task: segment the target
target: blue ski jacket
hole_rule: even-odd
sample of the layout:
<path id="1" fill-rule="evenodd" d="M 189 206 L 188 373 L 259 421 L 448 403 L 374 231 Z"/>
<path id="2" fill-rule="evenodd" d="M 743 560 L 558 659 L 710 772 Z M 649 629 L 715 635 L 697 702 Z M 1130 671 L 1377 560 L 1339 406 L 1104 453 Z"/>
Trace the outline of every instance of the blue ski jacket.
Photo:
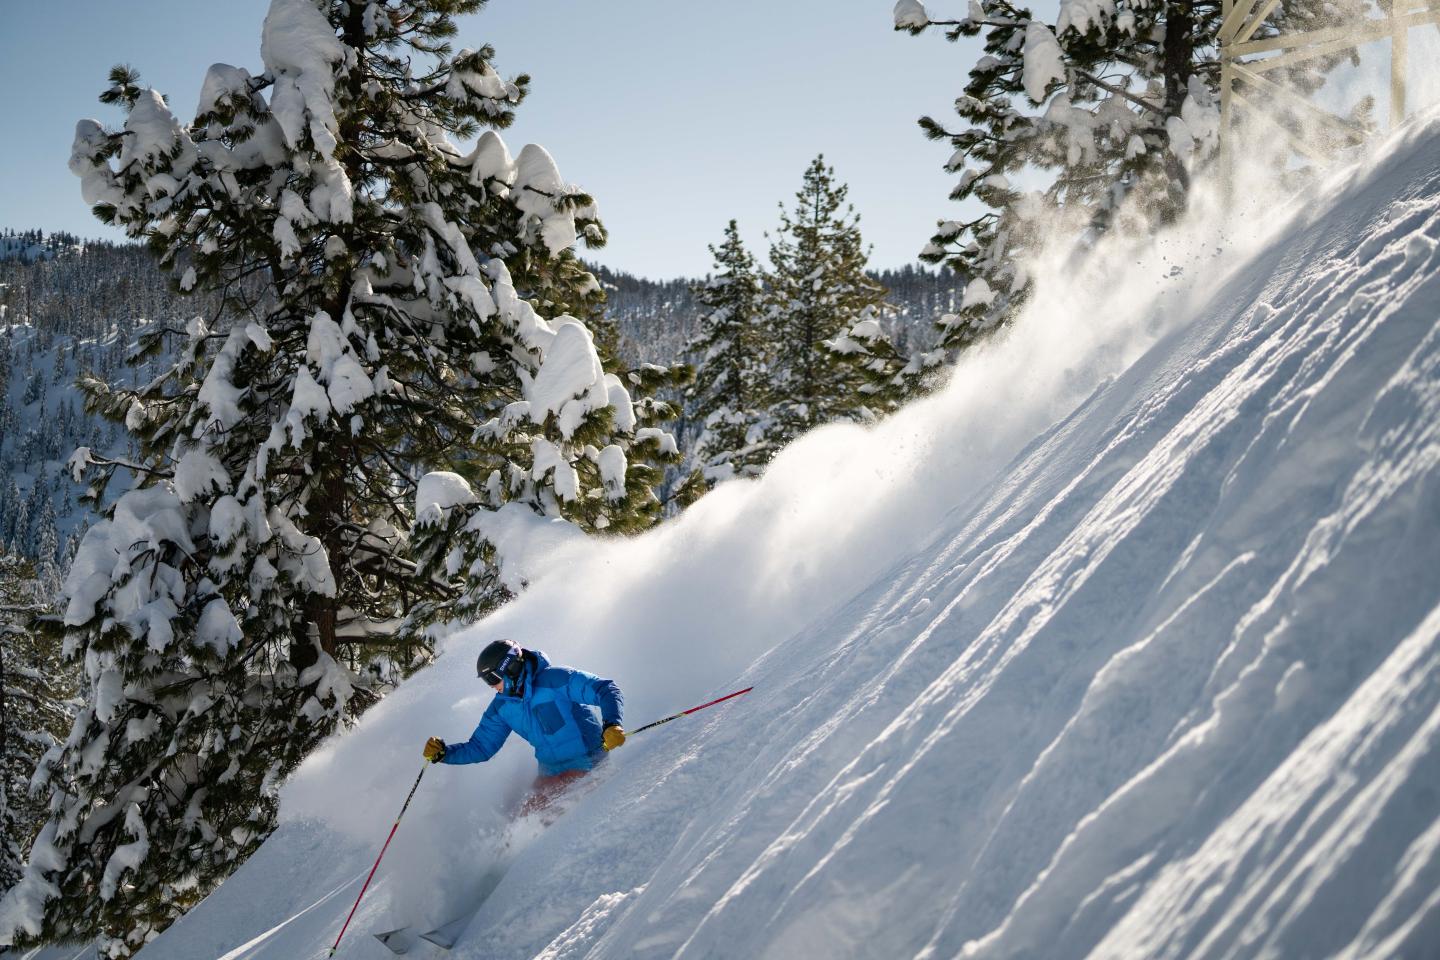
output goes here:
<path id="1" fill-rule="evenodd" d="M 527 649 L 521 695 L 497 692 L 468 741 L 446 746 L 442 762 L 448 764 L 466 764 L 486 761 L 495 755 L 513 730 L 532 745 L 542 774 L 551 775 L 570 770 L 590 770 L 603 754 L 602 727 L 622 723 L 623 699 L 616 683 L 581 670 L 552 666 L 543 653 Z M 597 721 L 590 706 L 600 707 L 601 721 Z"/>

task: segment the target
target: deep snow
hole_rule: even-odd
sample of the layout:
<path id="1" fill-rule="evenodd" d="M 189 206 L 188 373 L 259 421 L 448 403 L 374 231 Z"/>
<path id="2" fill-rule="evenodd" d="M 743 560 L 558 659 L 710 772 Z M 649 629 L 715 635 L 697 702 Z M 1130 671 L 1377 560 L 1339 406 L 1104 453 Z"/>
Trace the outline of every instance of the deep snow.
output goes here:
<path id="1" fill-rule="evenodd" d="M 425 736 L 466 737 L 490 695 L 472 676 L 475 651 L 502 635 L 620 681 L 631 727 L 752 682 L 752 694 L 638 737 L 612 757 L 562 820 L 528 844 L 452 953 L 453 958 L 868 957 L 1431 957 L 1440 955 L 1440 201 L 1440 124 L 1414 124 L 1361 171 L 1340 175 L 1290 210 L 1253 210 L 1223 225 L 1203 218 L 1143 249 L 1102 248 L 1090 261 L 1051 262 L 1028 313 L 1009 338 L 967 358 L 949 389 L 875 429 L 824 428 L 785 451 L 761 482 L 725 484 L 674 523 L 636 540 L 554 542 L 528 592 L 495 616 L 450 638 L 440 659 L 303 766 L 285 790 L 282 828 L 229 882 L 142 952 L 142 960 L 321 957 L 334 938 L 415 774 Z M 430 769 L 338 956 L 389 958 L 369 932 L 450 917 L 486 873 L 502 816 L 534 771 L 528 749 L 513 741 L 491 765 Z"/>

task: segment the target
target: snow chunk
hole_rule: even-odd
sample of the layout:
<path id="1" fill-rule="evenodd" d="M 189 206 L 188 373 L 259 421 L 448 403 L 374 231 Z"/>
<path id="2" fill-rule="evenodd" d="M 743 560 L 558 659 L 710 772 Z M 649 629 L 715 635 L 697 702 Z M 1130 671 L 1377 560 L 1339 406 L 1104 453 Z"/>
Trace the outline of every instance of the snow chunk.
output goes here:
<path id="1" fill-rule="evenodd" d="M 180 459 L 175 469 L 174 481 L 176 493 L 182 503 L 188 503 L 207 494 L 212 489 L 223 493 L 230 489 L 231 481 L 222 464 L 212 453 L 202 448 L 188 450 Z"/>
<path id="2" fill-rule="evenodd" d="M 445 218 L 444 213 L 437 203 L 431 201 L 421 206 L 420 212 L 427 224 L 448 246 L 455 258 L 457 267 L 462 275 L 475 276 L 480 273 L 478 264 L 463 233 L 458 226 Z"/>
<path id="3" fill-rule="evenodd" d="M 1115 0 L 1061 0 L 1059 12 L 1056 22 L 1056 32 L 1063 35 L 1067 29 L 1073 29 L 1082 34 L 1088 33 L 1091 29 L 1104 29 L 1109 21 L 1115 17 Z"/>
<path id="4" fill-rule="evenodd" d="M 72 482 L 78 484 L 82 482 L 85 471 L 92 461 L 92 449 L 87 446 L 81 446 L 75 450 L 67 461 L 66 467 L 67 471 L 71 476 Z"/>
<path id="5" fill-rule="evenodd" d="M 272 0 L 262 28 L 261 57 L 267 69 L 275 78 L 270 108 L 291 148 L 299 148 L 307 125 L 316 150 L 325 158 L 331 158 L 337 142 L 338 125 L 333 106 L 335 74 L 334 65 L 344 61 L 346 53 L 328 20 L 311 0 Z"/>
<path id="6" fill-rule="evenodd" d="M 312 722 L 328 711 L 320 701 L 332 700 L 334 706 L 329 709 L 337 709 L 353 697 L 353 678 L 351 673 L 321 649 L 316 663 L 301 673 L 298 682 L 301 686 L 315 685 L 316 694 L 302 709 L 311 717 Z"/>
<path id="7" fill-rule="evenodd" d="M 215 111 L 224 99 L 247 99 L 250 95 L 250 85 L 251 76 L 248 70 L 223 63 L 214 63 L 208 69 L 202 85 L 196 110 L 196 117 Z"/>
<path id="8" fill-rule="evenodd" d="M 275 220 L 272 229 L 272 236 L 278 245 L 282 261 L 288 260 L 298 255 L 301 250 L 301 245 L 292 223 L 283 216 L 279 216 Z"/>
<path id="9" fill-rule="evenodd" d="M 301 366 L 297 372 L 293 389 L 290 408 L 285 421 L 285 426 L 290 431 L 292 444 L 298 448 L 308 435 L 304 422 L 309 416 L 321 421 L 329 415 L 331 409 L 328 397 L 324 389 L 315 380 L 307 366 Z"/>
<path id="10" fill-rule="evenodd" d="M 325 406 L 339 414 L 348 413 L 358 404 L 374 395 L 375 389 L 372 379 L 359 362 L 339 324 L 322 310 L 312 317 L 307 342 L 306 360 L 320 370 L 318 381 L 327 385 Z M 306 394 L 307 408 L 319 412 L 322 408 L 317 398 Z M 300 392 L 301 376 L 297 376 L 297 396 Z"/>
<path id="11" fill-rule="evenodd" d="M 317 171 L 317 183 L 310 195 L 309 202 L 317 217 L 333 223 L 350 223 L 353 216 L 353 186 L 340 163 L 332 157 L 325 157 Z"/>
<path id="12" fill-rule="evenodd" d="M 123 145 L 118 158 L 118 169 L 122 171 L 136 161 L 148 162 L 169 154 L 180 143 L 190 144 L 189 139 L 165 104 L 160 94 L 151 88 L 141 92 L 129 114 L 124 128 Z"/>
<path id="13" fill-rule="evenodd" d="M 1064 81 L 1065 75 L 1063 55 L 1055 36 L 1046 24 L 1033 20 L 1027 24 L 1024 43 L 1023 85 L 1028 96 L 1037 103 L 1045 100 L 1047 86 L 1054 81 Z"/>
<path id="14" fill-rule="evenodd" d="M 335 362 L 330 371 L 327 391 L 333 410 L 339 414 L 347 413 L 360 403 L 374 395 L 375 391 L 374 385 L 370 377 L 353 354 L 348 352 Z"/>
<path id="15" fill-rule="evenodd" d="M 126 743 L 131 744 L 141 742 L 149 738 L 160 730 L 160 719 L 158 715 L 152 712 L 147 714 L 144 718 L 133 718 L 127 721 L 125 728 L 124 737 Z"/>
<path id="16" fill-rule="evenodd" d="M 209 602 L 204 608 L 197 624 L 195 641 L 199 645 L 209 647 L 219 656 L 224 656 L 241 643 L 243 636 L 239 623 L 224 599 L 216 597 Z"/>
<path id="17" fill-rule="evenodd" d="M 898 0 L 893 11 L 895 29 L 918 30 L 927 26 L 930 22 L 927 11 L 922 3 L 917 0 Z"/>
<path id="18" fill-rule="evenodd" d="M 501 137 L 493 131 L 487 130 L 479 138 L 472 154 L 470 182 L 477 185 L 492 177 L 507 185 L 515 183 L 517 167 Z"/>
<path id="19" fill-rule="evenodd" d="M 148 833 L 138 804 L 132 802 L 128 807 L 125 820 L 125 828 L 135 842 L 118 846 L 107 862 L 101 881 L 99 893 L 102 900 L 108 901 L 113 898 L 118 889 L 121 875 L 126 871 L 137 871 L 148 855 L 149 849 Z"/>
<path id="20" fill-rule="evenodd" d="M 259 349 L 263 352 L 269 352 L 273 346 L 273 342 L 267 330 L 255 322 L 250 322 L 245 328 L 245 333 L 248 339 Z"/>
<path id="21" fill-rule="evenodd" d="M 637 423 L 637 419 L 631 395 L 618 376 L 614 374 L 606 374 L 605 378 L 609 395 L 609 404 L 614 411 L 614 421 L 616 429 L 623 433 L 633 432 Z"/>
<path id="22" fill-rule="evenodd" d="M 443 522 L 452 507 L 477 503 L 478 498 L 467 481 L 456 473 L 445 471 L 433 471 L 422 476 L 417 486 L 416 501 L 416 525 L 426 525 Z"/>
<path id="23" fill-rule="evenodd" d="M 993 303 L 996 295 L 994 291 L 983 277 L 976 277 L 969 282 L 964 289 L 960 309 L 963 310 L 973 306 L 987 306 Z"/>
<path id="24" fill-rule="evenodd" d="M 552 255 L 573 245 L 577 238 L 573 212 L 557 208 L 557 203 L 568 191 L 550 154 L 541 146 L 529 143 L 522 150 L 516 162 L 517 168 L 514 186 L 514 202 L 517 208 L 540 224 L 540 238 Z"/>
<path id="25" fill-rule="evenodd" d="M 317 311 L 311 318 L 307 339 L 306 360 L 321 370 L 321 379 L 327 379 L 329 369 L 346 350 L 344 335 L 338 323 L 324 311 Z"/>
<path id="26" fill-rule="evenodd" d="M 484 320 L 494 315 L 497 309 L 495 302 L 481 279 L 475 276 L 461 276 L 457 277 L 446 277 L 443 282 L 445 286 L 469 302 L 479 319 Z"/>
<path id="27" fill-rule="evenodd" d="M 240 421 L 242 416 L 239 406 L 243 391 L 232 382 L 241 352 L 253 338 L 245 331 L 235 327 L 228 336 L 225 344 L 215 357 L 196 398 L 209 409 L 210 417 L 197 428 L 197 436 L 217 426 L 223 430 L 228 429 Z"/>
<path id="28" fill-rule="evenodd" d="M 453 68 L 446 85 L 446 95 L 457 100 L 464 101 L 469 100 L 473 94 L 485 99 L 504 100 L 509 97 L 509 88 L 489 64 L 482 61 L 477 63 L 478 69 Z M 465 47 L 454 56 L 453 62 L 460 63 L 470 62 L 474 55 L 474 51 Z"/>
<path id="29" fill-rule="evenodd" d="M 672 433 L 657 427 L 648 427 L 639 429 L 635 434 L 637 442 L 644 442 L 650 440 L 654 440 L 663 454 L 672 456 L 678 453 L 677 441 Z"/>
<path id="30" fill-rule="evenodd" d="M 244 532 L 246 523 L 245 509 L 235 497 L 226 495 L 219 498 L 211 507 L 209 521 L 209 535 L 214 543 L 223 547 L 229 546 Z"/>
<path id="31" fill-rule="evenodd" d="M 272 508 L 269 515 L 270 525 L 280 539 L 282 548 L 278 560 L 277 567 L 280 572 L 289 575 L 293 582 L 303 590 L 332 597 L 336 594 L 336 584 L 329 565 L 328 553 L 319 539 L 305 534 L 297 528 L 291 520 L 277 508 Z"/>
<path id="32" fill-rule="evenodd" d="M 1188 168 L 1196 157 L 1204 157 L 1218 148 L 1220 120 L 1218 108 L 1207 90 L 1193 78 L 1188 86 L 1188 94 L 1181 106 L 1180 115 L 1167 118 L 1166 131 L 1172 153 Z"/>
<path id="33" fill-rule="evenodd" d="M 848 335 L 852 339 L 868 341 L 875 340 L 882 336 L 883 331 L 878 321 L 872 318 L 868 318 L 857 321 L 851 328 Z"/>
<path id="34" fill-rule="evenodd" d="M 553 473 L 552 483 L 557 496 L 567 502 L 575 501 L 579 492 L 579 481 L 578 472 L 566 459 L 563 452 L 558 446 L 543 438 L 536 438 L 532 443 L 533 466 L 531 472 L 531 478 L 537 481 L 543 481 L 547 474 Z"/>
<path id="35" fill-rule="evenodd" d="M 153 549 L 158 551 L 166 540 L 191 553 L 196 549 L 189 535 L 186 513 L 174 491 L 166 486 L 159 486 L 128 491 L 116 502 L 112 517 L 97 523 L 87 531 L 64 584 L 62 595 L 67 601 L 64 618 L 66 626 L 82 625 L 94 617 L 96 605 L 114 583 L 130 580 L 112 599 L 111 615 L 117 620 L 136 627 L 149 620 L 151 597 L 148 584 L 131 578 L 130 558 Z"/>
<path id="36" fill-rule="evenodd" d="M 125 702 L 123 677 L 120 671 L 112 667 L 101 669 L 98 676 L 94 680 L 93 707 L 96 718 L 102 723 L 108 724 L 114 720 L 116 712 Z"/>
<path id="37" fill-rule="evenodd" d="M 99 204 L 118 205 L 124 198 L 124 192 L 117 183 L 113 172 L 107 163 L 95 163 L 93 159 L 96 152 L 104 148 L 108 139 L 103 127 L 94 119 L 83 119 L 77 122 L 69 165 L 70 171 L 82 180 L 81 188 L 83 200 L 91 206 Z"/>
<path id="38" fill-rule="evenodd" d="M 526 387 L 525 398 L 530 404 L 532 419 L 542 423 L 548 414 L 557 413 L 562 436 L 568 439 L 580 425 L 587 414 L 609 404 L 610 390 L 589 330 L 577 320 L 563 316 L 557 319 L 554 337 L 534 378 Z"/>
<path id="39" fill-rule="evenodd" d="M 38 936 L 42 928 L 45 902 L 61 895 L 58 887 L 46 878 L 46 873 L 54 873 L 65 869 L 67 860 L 54 843 L 58 822 L 50 819 L 43 827 L 31 846 L 29 861 L 19 882 L 0 899 L 0 938 L 10 939 L 14 933 L 22 930 L 32 936 Z"/>
<path id="40" fill-rule="evenodd" d="M 600 451 L 598 457 L 598 466 L 608 499 L 616 500 L 624 497 L 627 466 L 626 456 L 623 449 L 615 444 L 610 444 Z"/>

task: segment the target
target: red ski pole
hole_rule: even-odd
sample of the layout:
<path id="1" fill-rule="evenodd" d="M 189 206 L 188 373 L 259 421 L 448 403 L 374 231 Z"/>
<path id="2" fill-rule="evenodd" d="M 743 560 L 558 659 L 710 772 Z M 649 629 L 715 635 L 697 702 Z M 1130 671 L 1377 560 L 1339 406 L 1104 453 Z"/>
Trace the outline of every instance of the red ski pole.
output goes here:
<path id="1" fill-rule="evenodd" d="M 330 949 L 326 957 L 333 957 L 377 869 L 417 789 L 427 766 L 428 762 L 422 768 L 407 796 L 375 863 L 372 868 L 334 944 Z"/>
<path id="2" fill-rule="evenodd" d="M 654 722 L 645 725 L 630 732 L 627 736 L 633 736 L 638 733 L 720 703 L 749 692 L 753 690 L 753 686 L 727 695 Z"/>

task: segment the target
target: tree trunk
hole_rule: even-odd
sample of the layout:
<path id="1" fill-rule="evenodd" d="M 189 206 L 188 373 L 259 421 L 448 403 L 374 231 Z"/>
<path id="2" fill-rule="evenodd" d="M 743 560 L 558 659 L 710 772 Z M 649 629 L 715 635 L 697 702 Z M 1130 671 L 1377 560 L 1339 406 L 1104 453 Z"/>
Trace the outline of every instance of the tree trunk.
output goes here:
<path id="1" fill-rule="evenodd" d="M 1165 96 L 1164 117 L 1179 117 L 1188 91 L 1189 81 L 1194 72 L 1195 39 L 1195 22 L 1191 3 L 1171 2 L 1166 5 L 1165 34 L 1163 48 L 1163 72 Z M 1167 152 L 1165 162 L 1171 201 L 1162 212 L 1164 222 L 1173 222 L 1184 208 L 1185 193 L 1190 185 L 1188 173 L 1173 152 Z"/>

